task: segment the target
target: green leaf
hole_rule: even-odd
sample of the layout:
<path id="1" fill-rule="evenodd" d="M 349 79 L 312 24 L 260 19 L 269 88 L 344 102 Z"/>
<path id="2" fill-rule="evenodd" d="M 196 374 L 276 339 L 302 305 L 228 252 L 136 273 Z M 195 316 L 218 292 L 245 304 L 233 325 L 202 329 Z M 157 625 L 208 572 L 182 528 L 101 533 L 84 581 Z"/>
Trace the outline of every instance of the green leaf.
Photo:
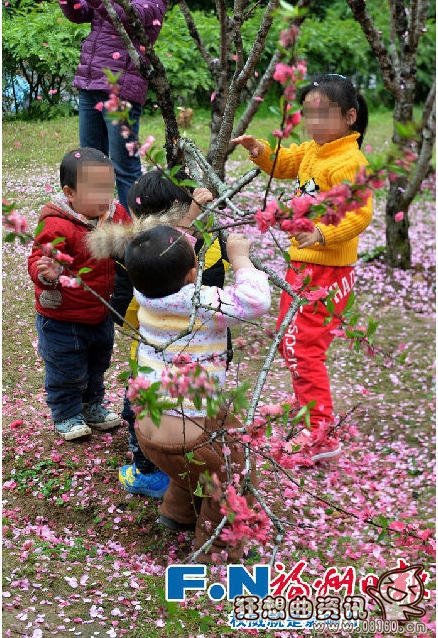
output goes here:
<path id="1" fill-rule="evenodd" d="M 80 275 L 85 274 L 92 271 L 93 269 L 88 267 L 84 267 L 80 269 L 79 268 L 78 275 Z"/>
<path id="2" fill-rule="evenodd" d="M 352 307 L 355 301 L 355 295 L 353 291 L 351 291 L 348 297 L 345 308 L 344 309 L 344 314 L 349 311 Z"/>
<path id="3" fill-rule="evenodd" d="M 61 243 L 64 243 L 65 239 L 65 237 L 57 237 L 51 242 L 52 246 L 55 246 Z"/>
<path id="4" fill-rule="evenodd" d="M 108 83 L 112 85 L 116 84 L 121 76 L 121 72 L 118 72 L 114 73 L 108 68 L 103 68 L 103 71 L 108 80 Z"/>
<path id="5" fill-rule="evenodd" d="M 213 240 L 211 236 L 208 232 L 203 232 L 202 235 L 204 243 L 208 249 L 212 244 L 213 242 Z"/>
<path id="6" fill-rule="evenodd" d="M 417 137 L 417 131 L 414 123 L 411 121 L 404 123 L 398 121 L 394 121 L 394 126 L 396 130 L 400 136 L 405 139 L 412 139 Z"/>
<path id="7" fill-rule="evenodd" d="M 371 317 L 368 321 L 366 336 L 369 338 L 374 335 L 378 327 L 379 323 L 378 321 L 372 318 Z"/>
<path id="8" fill-rule="evenodd" d="M 165 153 L 164 149 L 160 148 L 161 149 L 152 149 L 150 153 L 150 156 L 153 162 L 158 165 L 163 165 L 165 162 Z"/>
<path id="9" fill-rule="evenodd" d="M 194 457 L 194 452 L 192 451 L 185 453 L 185 456 L 189 462 L 195 465 L 205 465 L 206 463 L 195 458 Z"/>
<path id="10" fill-rule="evenodd" d="M 202 487 L 199 481 L 198 480 L 197 486 L 194 492 L 192 493 L 196 496 L 201 497 L 205 496 L 203 493 Z"/>
<path id="11" fill-rule="evenodd" d="M 34 235 L 37 236 L 41 233 L 44 228 L 45 224 L 44 220 L 43 220 L 39 222 L 35 229 Z"/>
<path id="12" fill-rule="evenodd" d="M 3 236 L 3 241 L 8 242 L 14 242 L 16 237 L 19 235 L 14 232 L 9 232 Z"/>
<path id="13" fill-rule="evenodd" d="M 326 300 L 325 304 L 327 309 L 331 316 L 332 315 L 333 315 L 335 311 L 335 307 L 334 302 L 330 299 L 326 299 Z"/>

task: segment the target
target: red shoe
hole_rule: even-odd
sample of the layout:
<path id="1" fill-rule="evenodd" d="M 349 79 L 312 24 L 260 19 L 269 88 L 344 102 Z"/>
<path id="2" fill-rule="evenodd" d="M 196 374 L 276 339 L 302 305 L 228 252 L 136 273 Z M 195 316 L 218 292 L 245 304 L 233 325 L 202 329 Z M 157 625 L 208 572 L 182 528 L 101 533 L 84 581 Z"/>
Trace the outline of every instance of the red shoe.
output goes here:
<path id="1" fill-rule="evenodd" d="M 321 442 L 313 439 L 312 433 L 305 429 L 303 429 L 298 435 L 291 440 L 292 446 L 300 446 L 299 453 L 309 457 L 314 462 L 334 459 L 340 456 L 342 449 L 342 444 L 336 437 L 327 437 Z"/>

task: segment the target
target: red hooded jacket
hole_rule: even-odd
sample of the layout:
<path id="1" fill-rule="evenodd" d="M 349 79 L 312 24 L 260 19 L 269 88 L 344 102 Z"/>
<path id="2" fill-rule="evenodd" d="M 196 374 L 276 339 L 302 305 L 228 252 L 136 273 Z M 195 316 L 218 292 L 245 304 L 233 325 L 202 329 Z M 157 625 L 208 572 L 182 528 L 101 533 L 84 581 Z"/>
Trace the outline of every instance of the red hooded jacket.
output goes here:
<path id="1" fill-rule="evenodd" d="M 40 219 L 45 224 L 36 237 L 28 262 L 28 271 L 35 287 L 35 304 L 37 312 L 46 317 L 62 321 L 75 322 L 94 325 L 104 320 L 109 313 L 107 307 L 94 295 L 82 287 L 74 288 L 62 286 L 58 283 L 52 284 L 46 283 L 39 275 L 36 264 L 43 254 L 41 246 L 52 241 L 58 237 L 64 238 L 63 242 L 56 245 L 57 249 L 73 258 L 72 264 L 64 268 L 64 275 L 75 276 L 81 268 L 87 267 L 93 270 L 81 275 L 81 280 L 108 302 L 114 286 L 115 264 L 113 258 L 93 259 L 86 245 L 86 236 L 95 226 L 70 209 L 67 204 L 62 204 L 62 195 L 56 203 L 52 202 L 43 206 Z M 131 223 L 129 215 L 121 204 L 115 202 L 110 215 L 111 222 Z"/>

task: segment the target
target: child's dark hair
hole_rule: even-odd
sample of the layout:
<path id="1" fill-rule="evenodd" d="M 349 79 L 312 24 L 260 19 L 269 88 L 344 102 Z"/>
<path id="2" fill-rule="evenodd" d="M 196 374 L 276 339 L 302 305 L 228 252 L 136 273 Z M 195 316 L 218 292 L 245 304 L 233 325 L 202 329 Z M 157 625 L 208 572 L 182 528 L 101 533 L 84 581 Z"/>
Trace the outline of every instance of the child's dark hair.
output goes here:
<path id="1" fill-rule="evenodd" d="M 110 159 L 102 152 L 96 149 L 89 147 L 84 147 L 73 150 L 65 154 L 60 166 L 60 180 L 61 188 L 68 186 L 76 190 L 78 171 L 83 164 L 103 164 L 109 166 L 113 169 L 113 165 Z"/>
<path id="2" fill-rule="evenodd" d="M 138 216 L 155 215 L 168 211 L 172 206 L 176 202 L 185 206 L 189 207 L 192 200 L 187 190 L 175 184 L 159 169 L 154 169 L 142 175 L 134 182 L 129 190 L 127 198 L 129 209 Z M 187 179 L 188 176 L 181 170 L 176 174 L 177 179 Z"/>
<path id="3" fill-rule="evenodd" d="M 197 264 L 193 249 L 183 235 L 177 230 L 169 226 L 160 225 L 138 234 L 130 241 L 125 251 L 125 265 L 130 279 L 134 287 L 145 296 L 151 298 L 160 298 L 178 292 L 184 285 L 187 274 Z"/>
<path id="4" fill-rule="evenodd" d="M 359 132 L 360 136 L 357 141 L 360 148 L 362 144 L 363 139 L 368 123 L 368 110 L 366 102 L 362 95 L 358 93 L 356 89 L 350 80 L 344 76 L 332 73 L 315 75 L 309 84 L 302 88 L 299 95 L 299 101 L 302 105 L 306 96 L 310 91 L 315 91 L 325 96 L 331 101 L 339 105 L 344 116 L 350 108 L 355 108 L 357 112 L 357 117 L 355 123 L 351 126 L 352 130 Z"/>

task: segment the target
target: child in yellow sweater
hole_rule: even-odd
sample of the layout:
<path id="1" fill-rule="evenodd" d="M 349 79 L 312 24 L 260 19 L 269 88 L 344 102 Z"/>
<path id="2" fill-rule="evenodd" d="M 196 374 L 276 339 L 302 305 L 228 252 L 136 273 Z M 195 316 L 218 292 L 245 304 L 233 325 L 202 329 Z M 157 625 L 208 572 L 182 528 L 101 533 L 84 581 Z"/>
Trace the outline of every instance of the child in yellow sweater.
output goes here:
<path id="1" fill-rule="evenodd" d="M 359 169 L 368 163 L 360 148 L 368 122 L 368 112 L 366 102 L 346 77 L 336 74 L 320 74 L 301 90 L 300 99 L 305 126 L 313 140 L 280 149 L 272 176 L 282 179 L 287 178 L 295 179 L 294 197 L 305 195 L 316 196 L 318 191 L 326 191 L 345 181 L 353 182 Z M 327 351 L 334 337 L 333 330 L 340 324 L 337 318 L 325 325 L 324 320 L 329 314 L 320 300 L 315 309 L 314 304 L 305 305 L 295 316 L 282 341 L 281 352 L 291 373 L 294 392 L 301 407 L 315 400 L 315 406 L 310 410 L 311 432 L 303 430 L 294 440 L 313 461 L 328 460 L 339 457 L 341 445 L 333 430 L 334 416 L 330 385 L 325 362 Z M 373 218 L 371 197 L 363 207 L 347 213 L 338 226 L 316 223 L 312 232 L 300 232 L 293 237 L 289 251 L 291 262 L 286 274 L 286 281 L 293 286 L 297 276 L 297 271 L 304 263 L 311 271 L 311 286 L 325 287 L 336 291 L 334 302 L 336 315 L 342 313 L 354 282 L 353 264 L 357 261 L 358 238 Z M 273 151 L 267 142 L 246 134 L 234 139 L 234 143 L 242 144 L 250 153 L 250 159 L 268 173 L 273 169 Z M 291 303 L 291 298 L 283 290 L 277 326 L 279 326 Z"/>

